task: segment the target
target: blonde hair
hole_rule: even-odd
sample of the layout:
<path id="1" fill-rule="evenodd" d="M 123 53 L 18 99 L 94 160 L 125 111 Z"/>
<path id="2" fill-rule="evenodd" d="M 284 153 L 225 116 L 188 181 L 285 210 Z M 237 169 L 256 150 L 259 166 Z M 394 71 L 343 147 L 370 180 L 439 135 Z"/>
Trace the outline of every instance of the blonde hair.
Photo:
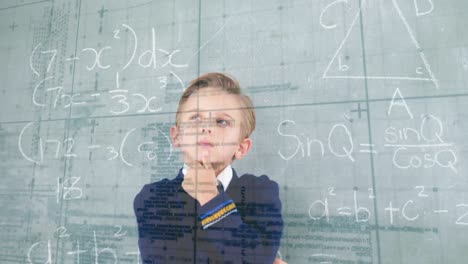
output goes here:
<path id="1" fill-rule="evenodd" d="M 207 73 L 191 81 L 191 82 L 182 95 L 180 99 L 176 115 L 176 125 L 178 126 L 180 122 L 180 114 L 182 107 L 192 94 L 203 88 L 210 87 L 217 88 L 229 94 L 236 95 L 239 99 L 241 105 L 241 109 L 243 113 L 243 119 L 240 124 L 241 130 L 241 139 L 250 137 L 254 130 L 256 125 L 256 118 L 253 103 L 249 96 L 242 94 L 240 86 L 236 79 L 223 73 L 211 72 L 212 73 Z"/>

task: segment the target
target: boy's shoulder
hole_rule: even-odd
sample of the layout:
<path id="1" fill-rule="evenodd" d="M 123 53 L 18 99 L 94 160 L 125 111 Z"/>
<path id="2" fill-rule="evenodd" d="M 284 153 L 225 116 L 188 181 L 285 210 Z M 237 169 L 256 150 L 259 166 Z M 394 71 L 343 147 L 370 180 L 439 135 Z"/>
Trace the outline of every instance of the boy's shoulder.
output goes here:
<path id="1" fill-rule="evenodd" d="M 279 192 L 279 187 L 278 183 L 271 179 L 268 175 L 264 174 L 259 176 L 249 173 L 245 173 L 239 176 L 238 176 L 236 171 L 233 168 L 233 176 L 230 183 L 228 188 L 239 189 L 242 191 L 247 191 L 250 193 L 255 192 L 257 196 L 262 193 L 268 193 L 270 194 Z M 161 197 L 161 194 L 166 194 L 170 196 L 176 193 L 180 186 L 183 179 L 179 170 L 179 175 L 176 177 L 171 179 L 165 178 L 161 180 L 150 183 L 144 185 L 141 190 L 137 196 L 144 199 L 156 196 Z"/>
<path id="2" fill-rule="evenodd" d="M 238 177 L 239 184 L 243 184 L 255 186 L 259 185 L 261 186 L 265 186 L 269 185 L 278 186 L 278 184 L 268 176 L 265 174 L 263 174 L 259 176 L 253 174 L 247 173 L 244 174 Z"/>
<path id="3" fill-rule="evenodd" d="M 238 177 L 237 182 L 233 182 L 233 186 L 227 188 L 234 188 L 240 190 L 240 192 L 245 194 L 247 200 L 254 200 L 258 202 L 265 200 L 269 201 L 273 197 L 279 196 L 279 186 L 277 182 L 273 180 L 268 176 L 264 174 L 257 176 L 253 174 L 247 173 Z"/>
<path id="4" fill-rule="evenodd" d="M 173 180 L 170 180 L 166 178 L 155 182 L 144 184 L 141 189 L 138 193 L 135 198 L 135 200 L 141 200 L 154 199 L 151 197 L 162 197 L 160 193 L 169 193 L 173 192 L 174 182 Z"/>

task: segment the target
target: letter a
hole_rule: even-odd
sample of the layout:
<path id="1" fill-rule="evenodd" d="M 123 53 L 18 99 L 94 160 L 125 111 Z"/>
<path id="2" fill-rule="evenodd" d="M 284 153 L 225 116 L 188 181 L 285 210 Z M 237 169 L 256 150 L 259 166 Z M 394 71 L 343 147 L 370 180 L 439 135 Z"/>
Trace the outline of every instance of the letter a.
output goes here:
<path id="1" fill-rule="evenodd" d="M 412 119 L 414 118 L 412 113 L 411 113 L 410 109 L 402 95 L 399 89 L 400 88 L 397 88 L 394 93 L 392 97 L 392 100 L 388 109 L 387 115 L 391 115 L 392 109 L 394 105 L 402 106 L 405 107 L 406 110 L 410 118 Z M 398 100 L 397 98 L 398 95 Z"/>

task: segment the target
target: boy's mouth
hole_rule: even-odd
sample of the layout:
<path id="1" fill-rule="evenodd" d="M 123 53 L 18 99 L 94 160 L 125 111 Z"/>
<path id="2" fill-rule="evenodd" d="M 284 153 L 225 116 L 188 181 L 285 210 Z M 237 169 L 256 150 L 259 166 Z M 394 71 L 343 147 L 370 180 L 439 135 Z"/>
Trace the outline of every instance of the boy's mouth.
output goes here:
<path id="1" fill-rule="evenodd" d="M 199 146 L 208 147 L 213 147 L 213 144 L 207 140 L 200 140 L 198 143 Z"/>

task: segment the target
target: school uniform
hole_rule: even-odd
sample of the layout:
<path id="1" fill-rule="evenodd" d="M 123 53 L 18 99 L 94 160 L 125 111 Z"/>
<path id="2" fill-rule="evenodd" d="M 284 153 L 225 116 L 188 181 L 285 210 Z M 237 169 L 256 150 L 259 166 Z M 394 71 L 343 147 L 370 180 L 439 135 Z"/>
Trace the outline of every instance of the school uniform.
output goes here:
<path id="1" fill-rule="evenodd" d="M 142 189 L 136 196 L 134 200 L 134 209 L 137 221 L 139 237 L 138 241 L 142 263 L 258 263 L 273 264 L 278 250 L 283 230 L 283 224 L 278 184 L 270 179 L 265 175 L 258 177 L 251 174 L 245 174 L 239 177 L 234 169 L 228 166 L 218 175 L 218 195 L 202 206 L 183 190 L 181 185 L 187 168 L 184 164 L 184 168 L 180 169 L 177 177 L 171 180 L 166 179 L 153 183 L 144 185 Z"/>

